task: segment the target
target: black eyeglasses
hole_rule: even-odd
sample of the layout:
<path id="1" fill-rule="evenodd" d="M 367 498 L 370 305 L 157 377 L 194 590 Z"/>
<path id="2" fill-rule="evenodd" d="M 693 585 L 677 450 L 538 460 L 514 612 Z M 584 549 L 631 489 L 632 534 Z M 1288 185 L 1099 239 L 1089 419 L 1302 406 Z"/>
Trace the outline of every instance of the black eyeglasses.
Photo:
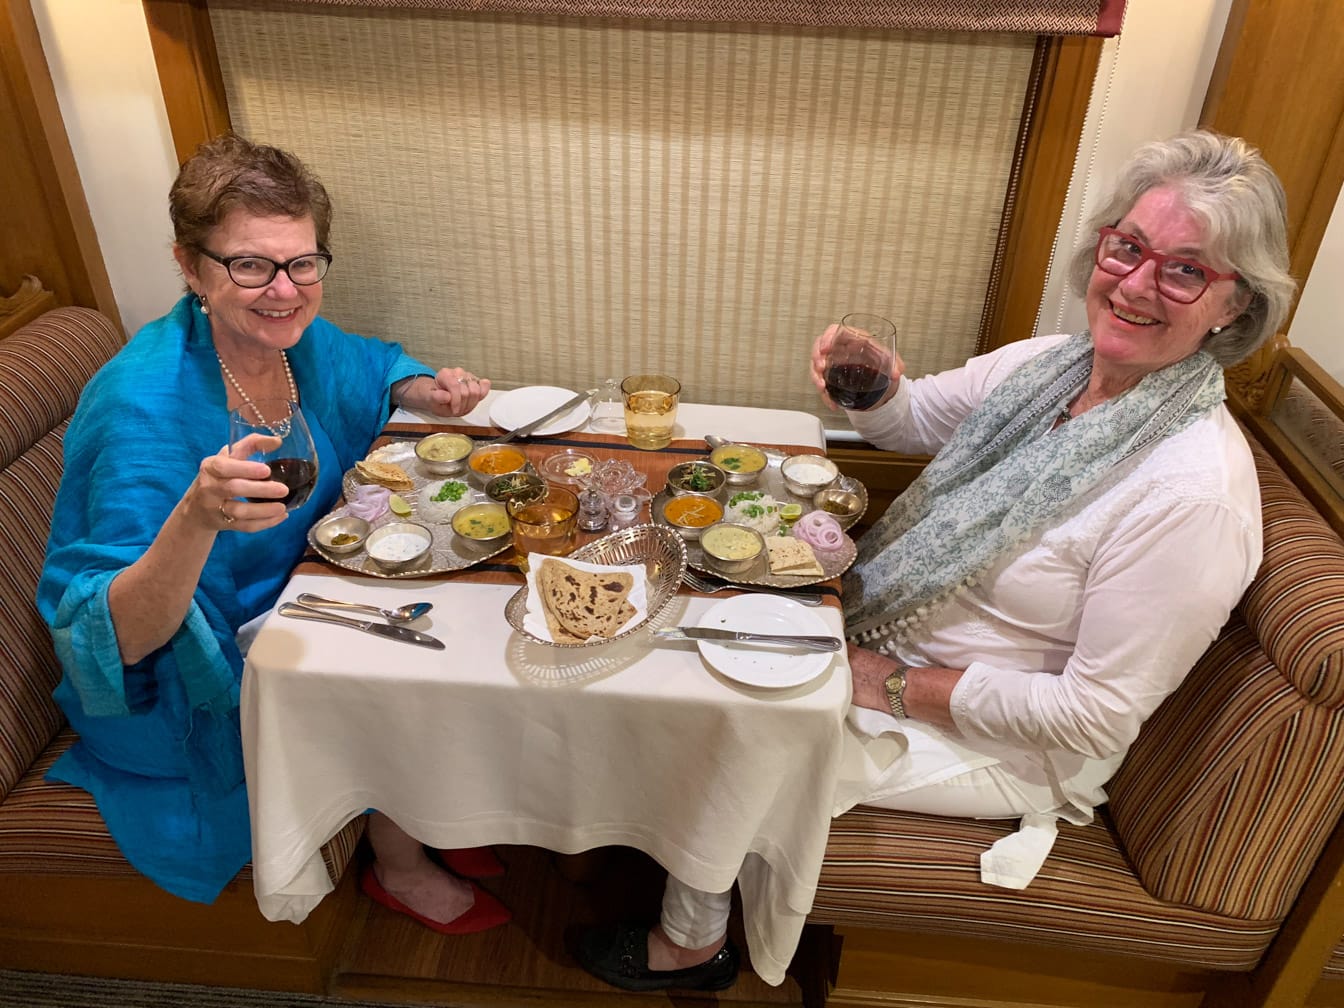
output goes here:
<path id="1" fill-rule="evenodd" d="M 271 283 L 278 271 L 283 271 L 295 285 L 308 286 L 320 282 L 326 274 L 333 259 L 332 255 L 326 252 L 312 253 L 294 257 L 284 262 L 278 262 L 261 256 L 244 256 L 222 257 L 202 248 L 202 254 L 225 267 L 231 280 L 238 286 L 251 289 L 262 288 Z"/>
<path id="2" fill-rule="evenodd" d="M 1134 236 L 1110 227 L 1099 228 L 1099 238 L 1094 259 L 1098 267 L 1111 275 L 1123 277 L 1135 271 L 1147 260 L 1154 261 L 1157 288 L 1162 295 L 1177 303 L 1190 304 L 1198 300 L 1214 281 L 1239 279 L 1239 273 L 1220 273 L 1197 261 L 1156 252 Z"/>

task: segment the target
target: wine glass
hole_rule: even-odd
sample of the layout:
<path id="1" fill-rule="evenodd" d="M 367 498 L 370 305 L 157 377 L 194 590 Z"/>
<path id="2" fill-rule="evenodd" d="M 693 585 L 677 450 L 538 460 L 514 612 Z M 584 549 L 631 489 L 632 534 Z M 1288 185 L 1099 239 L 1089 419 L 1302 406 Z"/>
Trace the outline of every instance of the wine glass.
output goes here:
<path id="1" fill-rule="evenodd" d="M 896 353 L 896 327 L 892 322 L 880 316 L 863 313 L 851 313 L 844 316 L 837 329 L 827 360 L 824 376 L 827 394 L 836 404 L 846 409 L 863 410 L 874 406 L 886 392 L 890 384 L 892 364 Z"/>
<path id="2" fill-rule="evenodd" d="M 257 450 L 248 455 L 249 460 L 265 462 L 271 469 L 270 479 L 284 484 L 289 491 L 282 501 L 288 510 L 298 509 L 306 502 L 316 483 L 318 472 L 318 459 L 311 433 L 297 403 L 282 399 L 258 399 L 230 412 L 229 444 L 235 444 L 252 433 L 281 439 L 278 446 L 265 450 Z M 251 502 L 268 502 L 276 498 L 247 497 Z"/>

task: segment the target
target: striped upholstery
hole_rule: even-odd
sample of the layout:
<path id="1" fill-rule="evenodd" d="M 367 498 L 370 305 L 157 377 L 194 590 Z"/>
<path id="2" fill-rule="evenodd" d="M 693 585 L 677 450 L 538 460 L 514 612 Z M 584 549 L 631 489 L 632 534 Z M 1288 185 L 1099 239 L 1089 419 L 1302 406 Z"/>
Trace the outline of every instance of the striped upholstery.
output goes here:
<path id="1" fill-rule="evenodd" d="M 77 788 L 44 780 L 45 772 L 75 739 L 50 695 L 61 674 L 48 632 L 33 604 L 62 465 L 61 438 L 84 384 L 123 342 L 116 327 L 97 311 L 64 307 L 47 313 L 0 342 L 0 521 L 8 546 L 0 572 L 0 797 L 0 873 L 116 876 L 134 874 L 108 833 L 91 796 Z M 363 816 L 349 823 L 323 850 L 333 883 L 341 878 L 363 831 Z"/>
<path id="2" fill-rule="evenodd" d="M 81 307 L 52 311 L 0 342 L 0 528 L 4 528 L 7 550 L 0 572 L 0 795 L 9 790 L 52 738 L 63 720 L 50 694 L 61 674 L 48 634 L 34 603 L 54 499 L 61 472 L 61 436 L 86 381 L 122 344 L 118 330 L 99 313 Z"/>
<path id="3" fill-rule="evenodd" d="M 48 769 L 77 737 L 65 727 L 0 804 L 0 874 L 9 873 L 108 876 L 137 874 L 134 868 L 124 859 L 107 830 L 91 796 L 81 789 L 43 779 Z M 350 821 L 323 849 L 323 857 L 333 884 L 339 881 L 352 857 L 363 832 L 364 816 Z M 251 880 L 250 864 L 239 873 L 238 880 Z"/>
<path id="4" fill-rule="evenodd" d="M 1110 787 L 1107 813 L 1089 828 L 1062 826 L 1059 841 L 1036 881 L 1019 893 L 979 883 L 979 854 L 1015 824 L 965 821 L 859 807 L 834 822 L 812 920 L 825 923 L 963 934 L 1112 953 L 1225 970 L 1251 970 L 1274 935 L 1344 808 L 1344 713 L 1344 546 L 1260 446 L 1253 444 L 1262 487 L 1266 558 L 1237 611 L 1185 683 L 1149 720 Z"/>

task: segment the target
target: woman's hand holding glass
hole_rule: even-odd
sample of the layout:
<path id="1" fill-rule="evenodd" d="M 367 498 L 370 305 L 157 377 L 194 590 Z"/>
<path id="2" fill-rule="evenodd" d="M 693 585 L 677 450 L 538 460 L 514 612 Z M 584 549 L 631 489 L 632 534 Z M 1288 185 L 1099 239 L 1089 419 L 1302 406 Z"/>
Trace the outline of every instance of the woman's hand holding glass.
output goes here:
<path id="1" fill-rule="evenodd" d="M 288 514 L 283 502 L 290 490 L 286 485 L 272 479 L 270 465 L 253 459 L 254 454 L 278 449 L 282 439 L 252 433 L 235 443 L 226 445 L 216 454 L 205 458 L 201 463 L 190 500 L 195 497 L 203 523 L 214 529 L 255 532 L 280 524 Z"/>
<path id="2" fill-rule="evenodd" d="M 905 369 L 903 360 L 895 350 L 895 328 L 893 324 L 876 316 L 847 315 L 841 323 L 830 325 L 814 343 L 811 355 L 811 378 L 828 405 L 836 409 L 867 410 L 883 404 L 894 395 Z"/>

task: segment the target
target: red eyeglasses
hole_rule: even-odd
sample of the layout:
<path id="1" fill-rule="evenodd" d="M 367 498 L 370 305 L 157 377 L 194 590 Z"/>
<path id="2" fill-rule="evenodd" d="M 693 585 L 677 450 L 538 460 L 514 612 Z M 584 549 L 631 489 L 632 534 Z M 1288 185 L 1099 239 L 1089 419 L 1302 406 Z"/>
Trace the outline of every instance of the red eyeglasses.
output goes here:
<path id="1" fill-rule="evenodd" d="M 1190 304 L 1198 300 L 1214 281 L 1240 279 L 1236 272 L 1220 273 L 1197 261 L 1157 252 L 1135 237 L 1112 227 L 1101 227 L 1094 260 L 1098 267 L 1109 274 L 1121 277 L 1129 275 L 1148 260 L 1154 261 L 1157 287 L 1162 295 L 1177 303 Z"/>

